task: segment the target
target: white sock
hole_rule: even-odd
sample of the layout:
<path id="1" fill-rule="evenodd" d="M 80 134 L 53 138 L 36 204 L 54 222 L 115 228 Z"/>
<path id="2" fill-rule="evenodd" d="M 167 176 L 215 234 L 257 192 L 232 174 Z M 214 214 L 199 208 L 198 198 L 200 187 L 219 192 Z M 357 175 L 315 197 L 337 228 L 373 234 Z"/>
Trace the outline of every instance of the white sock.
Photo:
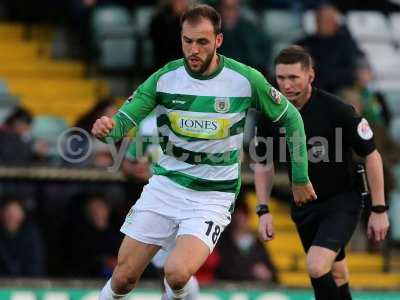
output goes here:
<path id="1" fill-rule="evenodd" d="M 127 294 L 124 295 L 120 295 L 113 292 L 111 286 L 111 278 L 110 278 L 105 285 L 100 293 L 99 298 L 99 300 L 123 300 Z"/>
<path id="2" fill-rule="evenodd" d="M 186 284 L 185 288 L 187 288 L 187 296 L 183 299 L 186 300 L 196 300 L 198 299 L 199 291 L 199 284 L 195 276 L 192 276 L 188 283 Z"/>
<path id="3" fill-rule="evenodd" d="M 174 300 L 178 299 L 193 300 L 197 299 L 198 294 L 199 290 L 199 287 L 197 279 L 193 276 L 192 276 L 183 288 L 178 290 L 173 290 L 169 285 L 165 278 L 164 277 L 165 293 L 165 299 L 168 300 Z"/>

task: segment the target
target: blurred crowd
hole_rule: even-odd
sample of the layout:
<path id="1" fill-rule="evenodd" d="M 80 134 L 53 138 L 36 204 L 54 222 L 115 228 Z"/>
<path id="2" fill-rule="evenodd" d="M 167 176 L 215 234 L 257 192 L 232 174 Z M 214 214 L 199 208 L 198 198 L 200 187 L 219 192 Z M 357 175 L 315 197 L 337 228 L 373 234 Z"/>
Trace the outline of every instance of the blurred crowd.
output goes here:
<path id="1" fill-rule="evenodd" d="M 119 227 L 130 207 L 139 197 L 143 186 L 150 175 L 149 164 L 152 159 L 150 155 L 137 155 L 135 146 L 131 146 L 122 162 L 122 169 L 129 181 L 123 183 L 103 182 L 80 182 L 46 181 L 38 183 L 10 180 L 0 182 L 0 276 L 9 277 L 49 276 L 54 277 L 109 277 L 115 264 L 118 247 L 123 235 L 119 234 Z M 391 169 L 399 160 L 399 146 L 388 133 L 392 117 L 383 93 L 374 85 L 374 73 L 368 60 L 347 27 L 341 21 L 341 12 L 352 9 L 379 9 L 385 12 L 399 8 L 388 1 L 331 1 L 334 6 L 322 0 L 269 0 L 263 1 L 211 0 L 206 2 L 216 6 L 222 15 L 224 40 L 220 53 L 257 68 L 273 82 L 273 73 L 271 69 L 274 53 L 274 38 L 261 29 L 252 19 L 259 11 L 272 8 L 285 9 L 300 13 L 310 9 L 316 9 L 316 32 L 291 41 L 308 49 L 314 58 L 317 77 L 315 85 L 342 96 L 373 126 L 377 145 L 385 164 L 387 195 L 393 189 L 395 184 Z M 156 12 L 151 19 L 147 38 L 152 40 L 154 59 L 147 72 L 153 71 L 169 61 L 181 57 L 179 17 L 190 5 L 190 0 L 138 1 L 97 0 L 43 1 L 39 6 L 33 1 L 13 0 L 3 2 L 0 7 L 4 19 L 30 23 L 47 22 L 68 27 L 70 43 L 81 46 L 79 53 L 83 58 L 93 55 L 91 45 L 90 17 L 96 7 L 108 5 L 118 5 L 133 11 L 136 7 L 144 5 L 156 7 Z M 108 146 L 86 138 L 83 133 L 70 144 L 72 151 L 92 148 L 90 155 L 77 163 L 66 162 L 58 154 L 59 148 L 46 138 L 46 134 L 37 134 L 39 125 L 28 110 L 17 106 L 6 118 L 0 128 L 0 165 L 5 166 L 48 166 L 90 168 L 106 170 L 115 163 Z M 218 279 L 235 280 L 258 280 L 271 283 L 278 282 L 279 275 L 263 245 L 249 226 L 249 209 L 243 199 L 239 197 L 237 207 L 230 227 L 224 234 L 218 246 L 197 275 L 201 284 L 208 284 Z M 117 111 L 119 103 L 112 98 L 99 100 L 93 108 L 81 116 L 74 126 L 88 132 L 96 119 L 104 115 L 111 116 Z M 157 278 L 157 271 L 150 267 L 143 277 Z M 136 131 L 136 137 L 153 134 Z"/>

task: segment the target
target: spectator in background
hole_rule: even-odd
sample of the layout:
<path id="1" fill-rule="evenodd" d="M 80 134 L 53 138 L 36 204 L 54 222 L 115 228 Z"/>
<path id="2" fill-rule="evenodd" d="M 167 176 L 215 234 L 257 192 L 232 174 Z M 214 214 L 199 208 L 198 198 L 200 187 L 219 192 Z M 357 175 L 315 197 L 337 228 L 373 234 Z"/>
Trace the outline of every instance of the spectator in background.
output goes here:
<path id="1" fill-rule="evenodd" d="M 232 224 L 228 227 L 227 232 L 222 235 L 220 243 L 218 247 L 220 255 L 220 264 L 217 271 L 217 277 L 221 279 L 238 281 L 255 280 L 266 282 L 278 282 L 277 271 L 263 245 L 255 233 L 251 231 L 249 224 L 249 211 L 245 202 L 237 200 L 235 210 L 233 215 Z"/>
<path id="2" fill-rule="evenodd" d="M 181 37 L 180 16 L 189 8 L 190 0 L 170 0 L 161 7 L 159 12 L 153 18 L 150 25 L 150 36 L 153 42 L 155 59 L 155 68 L 160 68 L 169 61 L 177 59 L 182 56 L 181 43 Z"/>
<path id="3" fill-rule="evenodd" d="M 21 107 L 17 107 L 6 120 L 4 124 L 0 128 L 0 164 L 4 165 L 25 166 L 33 163 L 36 159 L 46 155 L 46 145 L 34 145 L 31 135 L 32 123 L 32 116 L 29 111 Z"/>
<path id="4" fill-rule="evenodd" d="M 85 131 L 87 134 L 82 133 L 75 131 L 72 133 L 75 135 L 80 135 L 81 139 L 75 138 L 71 141 L 69 152 L 66 148 L 65 153 L 70 157 L 75 159 L 74 153 L 88 153 L 91 141 L 88 140 L 88 136 L 90 136 L 91 124 L 99 117 L 104 115 L 111 116 L 117 112 L 118 108 L 114 99 L 110 98 L 106 98 L 100 100 L 89 110 L 79 118 L 74 127 L 77 127 Z M 91 150 L 98 151 L 98 153 L 95 152 L 86 159 L 78 163 L 74 163 L 75 167 L 79 166 L 81 167 L 96 166 L 101 167 L 108 166 L 106 161 L 103 159 L 106 157 L 101 154 L 105 154 L 104 147 L 93 141 L 92 145 L 96 146 Z"/>
<path id="5" fill-rule="evenodd" d="M 241 14 L 241 0 L 221 0 L 219 4 L 219 9 L 222 19 L 222 32 L 224 37 L 224 41 L 220 49 L 220 53 L 224 55 L 232 58 L 257 69 L 263 73 L 265 73 L 271 54 L 271 44 L 266 34 L 259 29 L 255 24 L 245 18 Z"/>
<path id="6" fill-rule="evenodd" d="M 6 198 L 0 205 L 0 277 L 36 277 L 45 275 L 45 256 L 44 247 L 41 236 L 38 229 L 34 223 L 27 221 L 25 210 L 20 201 L 15 198 Z"/>
<path id="7" fill-rule="evenodd" d="M 385 194 L 388 199 L 390 193 L 395 187 L 395 180 L 393 176 L 392 167 L 400 161 L 400 148 L 387 132 L 391 121 L 391 113 L 385 101 L 384 94 L 375 88 L 374 81 L 375 81 L 373 71 L 366 58 L 363 57 L 358 59 L 355 71 L 355 84 L 351 87 L 344 89 L 341 93 L 343 97 L 347 101 L 353 106 L 357 113 L 368 121 L 374 133 L 375 144 L 382 157 L 384 167 L 385 189 Z"/>
<path id="8" fill-rule="evenodd" d="M 323 5 L 316 11 L 317 31 L 314 35 L 307 36 L 296 43 L 306 48 L 314 59 L 315 63 L 316 73 L 315 86 L 326 90 L 335 93 L 346 87 L 353 85 L 355 81 L 354 74 L 355 64 L 360 53 L 360 51 L 354 39 L 352 38 L 348 29 L 340 24 L 340 15 L 337 9 L 330 5 Z"/>
<path id="9" fill-rule="evenodd" d="M 374 83 L 375 78 L 371 67 L 366 58 L 364 57 L 358 59 L 355 70 L 355 82 L 353 86 L 346 89 L 343 92 L 347 99 L 361 116 L 366 118 L 371 125 L 377 125 L 385 127 L 383 128 L 388 128 L 391 120 L 391 113 L 386 104 L 383 94 L 375 88 Z"/>
<path id="10" fill-rule="evenodd" d="M 111 226 L 111 217 L 112 211 L 110 206 L 104 197 L 95 195 L 91 195 L 84 199 L 82 209 L 66 227 L 64 236 L 65 238 L 65 259 L 68 275 L 84 277 L 99 277 L 106 278 L 110 277 L 117 261 L 117 255 L 120 242 L 122 237 L 117 230 Z"/>

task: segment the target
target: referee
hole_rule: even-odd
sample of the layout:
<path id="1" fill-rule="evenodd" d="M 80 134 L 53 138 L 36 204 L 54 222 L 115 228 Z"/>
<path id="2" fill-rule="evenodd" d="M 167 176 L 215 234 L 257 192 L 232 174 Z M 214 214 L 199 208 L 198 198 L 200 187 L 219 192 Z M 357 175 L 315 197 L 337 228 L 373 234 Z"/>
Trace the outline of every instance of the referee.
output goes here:
<path id="1" fill-rule="evenodd" d="M 352 107 L 331 94 L 313 87 L 314 71 L 311 57 L 301 46 L 290 46 L 280 52 L 275 61 L 275 74 L 280 91 L 292 102 L 300 112 L 304 122 L 306 135 L 308 140 L 309 168 L 309 175 L 319 199 L 298 206 L 292 201 L 291 214 L 307 256 L 307 269 L 314 291 L 316 300 L 352 299 L 348 283 L 348 270 L 345 259 L 345 249 L 358 223 L 362 207 L 362 199 L 355 180 L 356 174 L 352 151 L 365 158 L 367 178 L 370 187 L 372 204 L 368 225 L 368 237 L 378 242 L 384 240 L 389 226 L 384 196 L 384 183 L 381 157 L 374 144 L 373 133 L 366 120 L 356 115 Z M 259 203 L 257 210 L 259 217 L 259 231 L 264 241 L 272 240 L 274 236 L 272 216 L 269 212 L 268 204 L 274 172 L 273 160 L 265 158 L 273 145 L 271 158 L 283 160 L 286 155 L 290 161 L 289 153 L 285 150 L 286 144 L 280 128 L 264 119 L 258 122 L 255 152 L 259 158 L 255 170 L 255 186 Z M 268 137 L 273 137 L 273 144 L 268 145 Z"/>

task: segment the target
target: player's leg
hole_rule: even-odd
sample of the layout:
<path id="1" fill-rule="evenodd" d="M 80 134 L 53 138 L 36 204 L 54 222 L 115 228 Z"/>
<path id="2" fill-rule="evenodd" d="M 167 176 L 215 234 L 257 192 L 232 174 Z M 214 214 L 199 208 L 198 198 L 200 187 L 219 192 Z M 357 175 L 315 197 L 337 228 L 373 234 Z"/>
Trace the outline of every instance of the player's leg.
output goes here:
<path id="1" fill-rule="evenodd" d="M 202 240 L 192 235 L 181 235 L 177 237 L 176 247 L 173 250 L 168 258 L 164 268 L 165 276 L 165 283 L 167 295 L 167 299 L 184 299 L 193 288 L 196 288 L 196 283 L 193 278 L 193 276 L 204 263 L 209 255 L 210 253 L 210 248 Z"/>
<path id="2" fill-rule="evenodd" d="M 296 222 L 296 227 L 304 249 L 307 254 L 307 270 L 311 280 L 315 295 L 317 300 L 324 299 L 324 300 L 339 299 L 338 289 L 330 271 L 333 262 L 336 256 L 336 252 L 324 251 L 325 248 L 321 250 L 322 247 L 313 247 L 313 245 L 319 233 L 321 224 L 321 217 L 319 213 L 321 204 L 317 203 L 314 207 L 308 206 L 302 208 L 298 208 L 292 212 L 292 219 Z M 324 296 L 324 291 L 327 291 L 327 297 Z M 322 261 L 321 266 L 319 260 L 320 258 Z"/>
<path id="3" fill-rule="evenodd" d="M 151 262 L 159 271 L 162 284 L 162 290 L 163 294 L 162 299 L 168 299 L 166 294 L 166 290 L 164 282 L 164 271 L 163 269 L 165 265 L 166 261 L 176 244 L 174 240 L 173 246 L 172 244 L 171 247 L 165 247 L 165 249 L 160 249 L 157 253 L 153 258 Z M 199 290 L 199 285 L 197 280 L 195 276 L 191 276 L 193 277 L 190 280 L 191 282 L 187 289 L 187 294 L 185 298 L 183 299 L 188 300 L 195 300 L 198 298 Z"/>
<path id="4" fill-rule="evenodd" d="M 313 287 L 316 300 L 341 300 L 339 290 L 336 284 L 331 271 L 333 263 L 338 253 L 330 249 L 318 246 L 311 246 L 308 252 L 307 257 L 307 271 L 311 279 L 311 282 Z"/>
<path id="5" fill-rule="evenodd" d="M 220 236 L 231 219 L 229 211 L 229 206 L 211 205 L 203 205 L 198 209 L 184 209 L 180 220 L 176 243 L 175 247 L 168 258 L 164 269 L 165 275 L 165 282 L 168 300 L 177 299 L 184 299 L 188 292 L 195 287 L 193 276 L 204 263 L 214 248 Z M 188 208 L 194 204 L 189 204 Z"/>
<path id="6" fill-rule="evenodd" d="M 338 255 L 335 262 L 334 263 L 332 269 L 332 274 L 336 283 L 336 284 L 339 288 L 340 295 L 342 300 L 350 300 L 352 299 L 350 290 L 348 282 L 349 280 L 349 273 L 346 260 L 345 259 L 344 250 L 342 249 Z"/>
<path id="7" fill-rule="evenodd" d="M 349 192 L 338 195 L 335 197 L 328 200 L 324 212 L 324 217 L 320 224 L 319 230 L 315 239 L 313 242 L 313 246 L 319 246 L 330 250 L 338 254 L 333 262 L 336 263 L 336 276 L 333 275 L 334 268 L 334 264 L 332 264 L 331 273 L 340 294 L 340 299 L 351 299 L 350 290 L 348 284 L 348 270 L 344 260 L 345 256 L 345 252 L 344 249 L 348 243 L 356 228 L 360 217 L 361 207 L 361 200 L 357 192 Z M 330 256 L 326 264 L 327 265 L 332 262 Z M 342 261 L 342 263 L 337 263 Z"/>
<path id="8" fill-rule="evenodd" d="M 100 293 L 99 300 L 107 300 L 122 299 L 134 288 L 146 267 L 152 258 L 160 248 L 160 246 L 148 244 L 138 241 L 127 236 L 126 235 L 120 247 L 118 255 L 118 262 L 115 268 L 111 279 L 109 280 Z"/>

